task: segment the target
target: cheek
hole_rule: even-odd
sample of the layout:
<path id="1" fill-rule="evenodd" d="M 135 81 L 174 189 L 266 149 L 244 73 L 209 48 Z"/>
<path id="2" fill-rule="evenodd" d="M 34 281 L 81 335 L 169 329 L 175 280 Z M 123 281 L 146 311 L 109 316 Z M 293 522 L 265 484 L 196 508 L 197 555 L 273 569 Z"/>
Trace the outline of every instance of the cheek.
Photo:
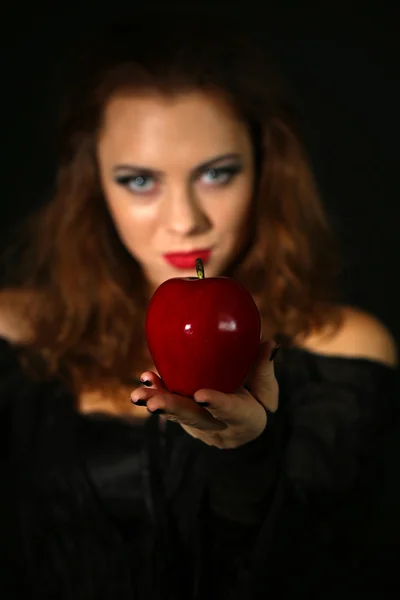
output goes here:
<path id="1" fill-rule="evenodd" d="M 239 232 L 244 235 L 252 201 L 252 186 L 248 184 L 243 184 L 231 190 L 227 189 L 223 196 L 216 199 L 211 209 L 213 213 L 213 221 L 217 229 L 222 233 L 238 235 Z"/>
<path id="2" fill-rule="evenodd" d="M 127 192 L 113 189 L 113 190 L 108 189 L 105 196 L 107 206 L 122 243 L 127 249 L 134 254 L 140 255 L 149 243 L 156 228 L 157 215 L 155 209 L 150 205 L 137 205 Z"/>

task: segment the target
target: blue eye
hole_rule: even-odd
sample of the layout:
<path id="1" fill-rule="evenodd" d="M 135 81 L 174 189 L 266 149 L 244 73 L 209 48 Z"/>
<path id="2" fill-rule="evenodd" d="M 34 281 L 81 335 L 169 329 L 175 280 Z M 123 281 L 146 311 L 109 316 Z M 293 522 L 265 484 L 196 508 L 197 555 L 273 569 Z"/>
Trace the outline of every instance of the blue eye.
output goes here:
<path id="1" fill-rule="evenodd" d="M 154 190 L 156 184 L 154 179 L 152 176 L 144 175 L 137 175 L 133 176 L 129 175 L 121 176 L 116 178 L 116 182 L 122 185 L 134 193 L 146 193 L 150 192 Z"/>
<path id="2" fill-rule="evenodd" d="M 223 185 L 229 183 L 232 179 L 240 170 L 240 165 L 235 165 L 233 166 L 229 166 L 217 168 L 213 168 L 206 170 L 202 176 L 202 181 L 207 185 Z"/>

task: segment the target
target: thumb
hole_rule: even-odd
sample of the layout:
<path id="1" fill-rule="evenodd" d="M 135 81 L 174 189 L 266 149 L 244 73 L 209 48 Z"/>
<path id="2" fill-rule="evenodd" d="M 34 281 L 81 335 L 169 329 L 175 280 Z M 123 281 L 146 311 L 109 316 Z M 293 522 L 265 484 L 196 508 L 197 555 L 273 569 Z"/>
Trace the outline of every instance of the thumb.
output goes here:
<path id="1" fill-rule="evenodd" d="M 271 412 L 275 412 L 278 407 L 279 388 L 275 375 L 274 364 L 271 358 L 272 353 L 275 353 L 274 342 L 270 341 L 262 341 L 260 344 L 258 359 L 250 374 L 246 383 L 246 387 L 255 398 L 263 405 L 265 409 Z"/>

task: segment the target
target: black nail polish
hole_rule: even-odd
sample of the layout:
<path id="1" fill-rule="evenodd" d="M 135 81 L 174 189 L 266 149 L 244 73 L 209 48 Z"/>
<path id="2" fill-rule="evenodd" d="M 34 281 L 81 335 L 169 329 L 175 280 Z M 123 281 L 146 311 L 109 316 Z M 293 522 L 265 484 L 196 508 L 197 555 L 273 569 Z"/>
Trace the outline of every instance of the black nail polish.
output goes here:
<path id="1" fill-rule="evenodd" d="M 156 415 L 163 414 L 166 412 L 162 409 L 157 409 L 153 411 L 149 410 L 147 411 L 150 413 Z"/>
<path id="2" fill-rule="evenodd" d="M 151 382 L 148 380 L 140 380 L 143 384 L 144 385 L 147 387 L 150 387 L 151 386 Z"/>
<path id="3" fill-rule="evenodd" d="M 204 407 L 208 407 L 210 406 L 209 402 L 197 402 L 198 406 Z"/>
<path id="4" fill-rule="evenodd" d="M 132 400 L 131 398 L 131 402 L 136 406 L 146 406 L 146 401 L 141 399 L 136 400 Z"/>
<path id="5" fill-rule="evenodd" d="M 269 361 L 273 361 L 277 354 L 280 348 L 280 344 L 277 344 L 277 345 L 273 350 L 271 353 L 269 360 Z"/>

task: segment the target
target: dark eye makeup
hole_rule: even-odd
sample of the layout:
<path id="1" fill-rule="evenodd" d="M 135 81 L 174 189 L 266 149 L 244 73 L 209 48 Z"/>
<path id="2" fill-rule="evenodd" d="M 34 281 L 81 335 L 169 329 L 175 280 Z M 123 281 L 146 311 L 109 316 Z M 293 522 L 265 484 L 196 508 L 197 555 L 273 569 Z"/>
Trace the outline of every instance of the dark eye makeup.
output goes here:
<path id="1" fill-rule="evenodd" d="M 229 184 L 234 178 L 238 174 L 242 171 L 242 165 L 236 162 L 235 164 L 225 165 L 217 167 L 208 167 L 194 174 L 194 178 L 201 181 L 203 184 L 211 186 L 224 186 Z M 150 172 L 124 173 L 118 174 L 114 176 L 114 181 L 134 193 L 149 193 L 153 191 L 160 180 L 160 177 L 154 174 Z"/>

